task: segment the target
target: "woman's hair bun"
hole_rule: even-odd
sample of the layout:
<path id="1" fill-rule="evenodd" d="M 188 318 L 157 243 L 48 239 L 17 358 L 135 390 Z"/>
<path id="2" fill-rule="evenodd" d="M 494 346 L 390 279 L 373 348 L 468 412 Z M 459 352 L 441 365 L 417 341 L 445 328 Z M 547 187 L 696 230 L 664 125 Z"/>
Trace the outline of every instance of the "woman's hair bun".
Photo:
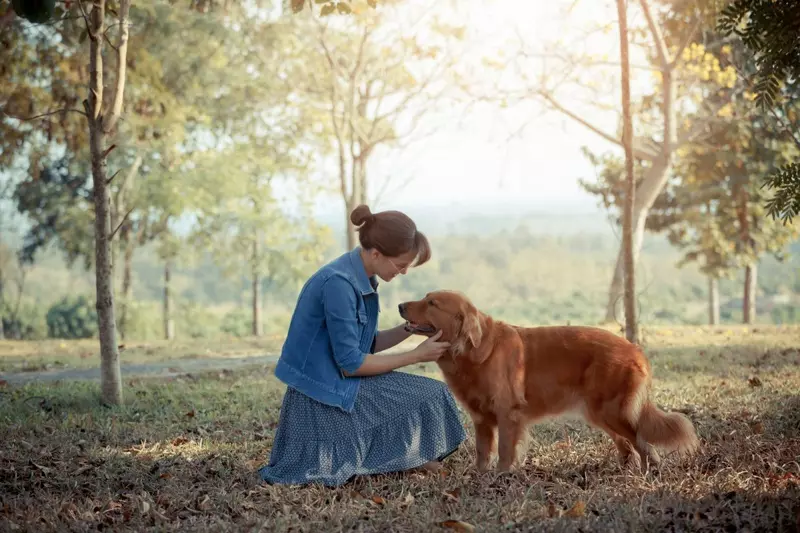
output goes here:
<path id="1" fill-rule="evenodd" d="M 359 205 L 351 212 L 350 217 L 351 222 L 356 226 L 360 226 L 374 219 L 374 216 L 371 212 L 369 207 L 364 204 Z"/>

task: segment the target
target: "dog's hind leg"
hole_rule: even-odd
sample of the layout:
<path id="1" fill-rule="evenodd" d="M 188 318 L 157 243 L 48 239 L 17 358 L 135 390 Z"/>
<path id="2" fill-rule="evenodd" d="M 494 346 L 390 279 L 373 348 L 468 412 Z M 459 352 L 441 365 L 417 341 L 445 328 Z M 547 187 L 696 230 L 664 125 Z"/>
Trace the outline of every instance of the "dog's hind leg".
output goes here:
<path id="1" fill-rule="evenodd" d="M 602 419 L 596 416 L 590 414 L 588 418 L 591 424 L 601 429 L 611 437 L 617 449 L 621 465 L 625 467 L 629 466 L 637 469 L 641 468 L 639 453 L 635 449 L 632 443 L 614 431 L 604 423 Z"/>

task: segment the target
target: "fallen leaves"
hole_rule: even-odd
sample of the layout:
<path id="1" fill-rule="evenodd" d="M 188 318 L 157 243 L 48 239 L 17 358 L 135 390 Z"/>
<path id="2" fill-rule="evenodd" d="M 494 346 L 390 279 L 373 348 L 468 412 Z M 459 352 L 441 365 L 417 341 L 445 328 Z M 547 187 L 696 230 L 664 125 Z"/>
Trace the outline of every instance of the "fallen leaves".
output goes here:
<path id="1" fill-rule="evenodd" d="M 184 437 L 177 437 L 172 441 L 172 445 L 178 447 L 176 446 L 180 446 L 189 442 L 189 439 Z"/>
<path id="2" fill-rule="evenodd" d="M 460 532 L 465 532 L 467 533 L 475 531 L 475 526 L 466 522 L 458 520 L 447 520 L 440 523 L 441 526 L 445 528 Z"/>
<path id="3" fill-rule="evenodd" d="M 748 383 L 751 387 L 755 388 L 756 387 L 761 387 L 763 384 L 759 377 L 757 376 L 753 376 L 749 378 L 748 379 Z"/>
<path id="4" fill-rule="evenodd" d="M 575 518 L 584 516 L 586 507 L 586 503 L 581 500 L 577 500 L 568 510 L 564 511 L 552 501 L 548 501 L 547 511 L 546 512 L 548 518 L 556 518 L 564 516 Z"/>
<path id="5" fill-rule="evenodd" d="M 443 494 L 446 500 L 454 502 L 458 501 L 460 497 L 460 488 L 457 488 L 452 490 L 446 491 L 444 491 Z"/>

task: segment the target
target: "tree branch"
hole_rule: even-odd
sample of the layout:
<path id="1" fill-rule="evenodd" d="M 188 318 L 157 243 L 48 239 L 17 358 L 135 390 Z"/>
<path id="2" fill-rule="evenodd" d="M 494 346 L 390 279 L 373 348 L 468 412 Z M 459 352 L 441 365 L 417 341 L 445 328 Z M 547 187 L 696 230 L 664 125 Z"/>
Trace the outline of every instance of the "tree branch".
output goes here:
<path id="1" fill-rule="evenodd" d="M 135 210 L 136 206 L 134 205 L 128 210 L 121 220 L 117 226 L 111 233 L 109 237 L 109 242 L 113 240 L 113 239 L 116 234 L 124 224 L 131 213 Z"/>
<path id="2" fill-rule="evenodd" d="M 610 142 L 622 147 L 622 140 L 605 132 L 598 127 L 592 124 L 580 116 L 566 108 L 562 105 L 549 94 L 540 90 L 536 90 L 535 93 L 548 102 L 556 110 L 569 117 L 601 137 Z M 641 159 L 653 161 L 659 154 L 634 145 L 634 156 Z"/>
<path id="3" fill-rule="evenodd" d="M 20 118 L 14 117 L 3 111 L 3 114 L 12 118 L 16 118 L 24 122 L 30 121 L 49 116 L 61 113 L 68 112 L 77 113 L 81 115 L 86 116 L 85 112 L 78 109 L 71 109 L 61 109 L 40 114 L 32 117 Z"/>
<path id="4" fill-rule="evenodd" d="M 679 61 L 680 61 L 684 50 L 687 48 L 692 41 L 697 31 L 701 25 L 702 20 L 699 16 L 693 26 L 687 34 L 682 42 L 679 47 L 669 66 L 670 69 L 674 69 Z"/>
<path id="5" fill-rule="evenodd" d="M 115 126 L 121 114 L 124 96 L 124 92 L 126 79 L 127 51 L 129 35 L 129 12 L 131 0 L 120 0 L 119 24 L 120 30 L 116 51 L 117 61 L 116 84 L 110 113 L 104 117 L 102 126 L 105 133 L 110 133 Z"/>
<path id="6" fill-rule="evenodd" d="M 664 71 L 670 69 L 671 65 L 668 54 L 667 46 L 660 28 L 658 27 L 650 9 L 649 0 L 639 0 L 643 12 L 647 21 L 648 26 L 652 35 L 661 67 Z"/>

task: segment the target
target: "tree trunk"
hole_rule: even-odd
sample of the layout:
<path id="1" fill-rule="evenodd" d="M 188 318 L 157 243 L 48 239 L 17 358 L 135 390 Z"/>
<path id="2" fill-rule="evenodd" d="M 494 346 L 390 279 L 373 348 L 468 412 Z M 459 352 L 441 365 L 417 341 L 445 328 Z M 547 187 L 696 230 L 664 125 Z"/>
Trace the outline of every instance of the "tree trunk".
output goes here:
<path id="1" fill-rule="evenodd" d="M 95 249 L 96 305 L 99 329 L 98 333 L 101 353 L 101 380 L 102 398 L 105 403 L 115 405 L 122 404 L 122 391 L 116 328 L 110 241 L 110 197 L 107 179 L 106 159 L 103 146 L 105 139 L 100 111 L 102 99 L 102 56 L 100 47 L 103 31 L 103 22 L 105 2 L 101 0 L 92 7 L 92 32 L 96 36 L 90 39 L 90 92 L 87 110 L 89 126 L 95 214 Z"/>
<path id="2" fill-rule="evenodd" d="M 622 139 L 625 155 L 626 187 L 623 215 L 623 239 L 622 248 L 623 252 L 624 278 L 625 335 L 628 342 L 638 343 L 638 330 L 636 321 L 635 277 L 633 245 L 633 212 L 635 196 L 635 185 L 633 161 L 633 141 L 632 122 L 630 104 L 630 76 L 627 27 L 627 17 L 625 0 L 616 0 L 619 24 L 619 29 L 621 64 L 621 100 L 623 119 L 623 130 Z"/>
<path id="3" fill-rule="evenodd" d="M 129 0 L 121 0 L 119 8 L 119 42 L 116 48 L 118 61 L 116 86 L 111 106 L 104 108 L 103 58 L 102 51 L 104 35 L 105 0 L 94 0 L 87 29 L 90 43 L 89 82 L 89 95 L 84 104 L 89 130 L 95 217 L 95 254 L 96 300 L 101 358 L 101 381 L 102 399 L 105 404 L 122 404 L 122 391 L 114 303 L 111 246 L 111 201 L 107 176 L 106 157 L 112 147 L 104 148 L 106 133 L 112 131 L 121 111 L 125 80 L 126 57 L 128 37 L 128 22 Z"/>
<path id="4" fill-rule="evenodd" d="M 164 335 L 166 340 L 173 340 L 175 336 L 175 332 L 174 321 L 172 316 L 171 275 L 171 265 L 169 261 L 166 260 L 164 270 L 164 286 L 163 309 L 163 313 Z"/>
<path id="5" fill-rule="evenodd" d="M 743 324 L 753 324 L 756 319 L 756 299 L 757 277 L 757 264 L 753 263 L 745 267 L 745 275 L 743 301 Z"/>
<path id="6" fill-rule="evenodd" d="M 638 262 L 643 243 L 647 217 L 650 210 L 668 177 L 669 159 L 665 158 L 654 163 L 645 174 L 635 193 L 632 220 L 632 251 L 634 265 Z M 617 257 L 606 307 L 605 322 L 616 322 L 616 308 L 624 293 L 623 285 L 624 279 L 624 250 L 621 242 Z"/>
<path id="7" fill-rule="evenodd" d="M 719 294 L 718 279 L 712 276 L 708 276 L 709 296 L 709 325 L 718 325 L 720 320 Z"/>
<path id="8" fill-rule="evenodd" d="M 111 223 L 112 231 L 118 231 L 119 238 L 112 240 L 111 244 L 112 256 L 112 271 L 115 278 L 119 275 L 119 271 L 117 267 L 121 262 L 119 259 L 118 243 L 127 243 L 131 232 L 131 225 L 125 222 L 128 216 L 130 207 L 128 204 L 129 196 L 134 186 L 135 179 L 143 160 L 141 156 L 137 155 L 132 165 L 125 173 L 114 198 L 114 208 L 111 215 Z M 124 284 L 124 271 L 121 283 Z M 124 292 L 123 288 L 120 292 Z"/>
<path id="9" fill-rule="evenodd" d="M 355 226 L 352 223 L 350 219 L 350 214 L 357 204 L 355 204 L 347 199 L 345 199 L 345 223 L 347 242 L 347 251 L 352 250 L 359 242 Z"/>
<path id="10" fill-rule="evenodd" d="M 260 254 L 258 237 L 253 242 L 252 282 L 252 334 L 257 337 L 261 337 L 263 333 L 262 320 L 261 297 L 261 277 L 259 272 Z"/>
<path id="11" fill-rule="evenodd" d="M 122 296 L 120 307 L 119 330 L 121 339 L 125 339 L 127 332 L 129 306 L 132 300 L 132 265 L 133 255 L 135 248 L 135 241 L 130 238 L 125 241 L 125 246 L 123 267 Z"/>

